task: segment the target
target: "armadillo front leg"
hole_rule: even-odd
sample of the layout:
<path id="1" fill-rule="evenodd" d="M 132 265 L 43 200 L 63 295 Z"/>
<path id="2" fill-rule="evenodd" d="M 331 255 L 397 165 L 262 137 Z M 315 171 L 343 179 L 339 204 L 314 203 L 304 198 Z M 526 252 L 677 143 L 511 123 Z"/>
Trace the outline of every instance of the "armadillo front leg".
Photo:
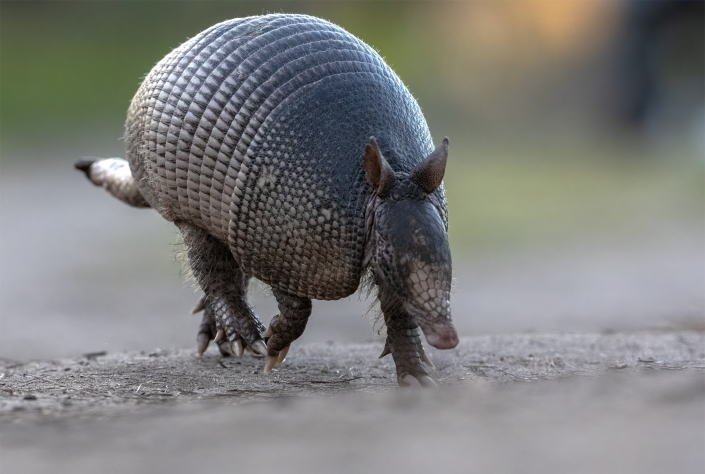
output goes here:
<path id="1" fill-rule="evenodd" d="M 310 299 L 290 295 L 279 290 L 273 289 L 273 293 L 277 301 L 280 313 L 271 320 L 270 325 L 263 335 L 268 338 L 267 343 L 268 356 L 263 373 L 268 373 L 285 359 L 291 343 L 303 334 L 312 310 L 312 303 Z"/>
<path id="2" fill-rule="evenodd" d="M 214 337 L 216 343 L 222 343 L 221 334 L 229 341 L 234 353 L 240 355 L 244 345 L 249 345 L 253 351 L 262 355 L 266 355 L 266 346 L 261 337 L 264 326 L 246 302 L 246 289 L 247 277 L 235 260 L 228 247 L 200 228 L 179 220 L 176 224 L 182 234 L 187 252 L 189 266 L 196 280 L 205 294 L 203 304 L 207 309 L 206 315 L 214 318 L 217 331 Z M 203 322 L 199 331 L 199 351 L 203 346 L 202 342 L 205 327 Z"/>
<path id="3" fill-rule="evenodd" d="M 425 353 L 420 336 L 420 329 L 411 315 L 404 311 L 402 303 L 390 289 L 380 284 L 379 297 L 387 329 L 387 337 L 384 351 L 380 357 L 391 354 L 396 366 L 398 384 L 403 387 L 409 386 L 417 382 L 425 387 L 432 387 L 437 385 L 427 373 L 425 364 L 433 369 L 433 365 Z"/>
<path id="4" fill-rule="evenodd" d="M 393 318 L 390 320 L 385 317 L 387 329 L 387 338 L 384 351 L 382 356 L 391 353 L 396 366 L 398 384 L 403 387 L 412 385 L 415 379 L 423 386 L 435 386 L 435 382 L 431 379 L 426 370 L 424 363 L 431 365 L 429 360 L 424 351 L 420 336 L 420 329 L 410 316 Z"/>

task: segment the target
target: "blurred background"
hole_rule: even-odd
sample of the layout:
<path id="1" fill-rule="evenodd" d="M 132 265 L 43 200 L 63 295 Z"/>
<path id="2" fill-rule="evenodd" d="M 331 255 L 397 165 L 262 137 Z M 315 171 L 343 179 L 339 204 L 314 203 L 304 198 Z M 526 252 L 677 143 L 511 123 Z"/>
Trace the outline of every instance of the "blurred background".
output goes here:
<path id="1" fill-rule="evenodd" d="M 152 211 L 129 208 L 89 184 L 72 164 L 83 157 L 123 157 L 122 125 L 130 99 L 151 67 L 174 47 L 211 25 L 229 18 L 276 12 L 308 13 L 335 22 L 376 48 L 402 79 L 420 103 L 436 142 L 449 135 L 452 146 L 445 182 L 450 212 L 450 238 L 454 262 L 453 316 L 461 336 L 532 331 L 612 331 L 663 328 L 705 328 L 705 69 L 703 1 L 688 1 L 480 0 L 476 1 L 236 2 L 2 1 L 0 9 L 0 356 L 17 360 L 73 356 L 92 351 L 152 350 L 156 347 L 194 347 L 199 317 L 188 315 L 199 295 L 183 281 L 174 254 L 176 229 Z M 374 337 L 369 301 L 356 295 L 342 302 L 317 302 L 303 341 L 360 342 Z M 276 313 L 276 306 L 262 286 L 252 285 L 252 301 L 265 323 Z"/>

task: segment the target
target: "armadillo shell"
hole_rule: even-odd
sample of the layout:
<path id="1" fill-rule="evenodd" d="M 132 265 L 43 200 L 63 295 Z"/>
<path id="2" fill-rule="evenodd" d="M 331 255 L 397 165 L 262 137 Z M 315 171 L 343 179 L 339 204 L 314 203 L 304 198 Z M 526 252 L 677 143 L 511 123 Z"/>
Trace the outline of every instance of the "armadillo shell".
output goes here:
<path id="1" fill-rule="evenodd" d="M 126 123 L 126 146 L 131 169 L 146 200 L 168 220 L 183 220 L 202 228 L 229 246 L 245 272 L 290 294 L 317 299 L 338 299 L 354 292 L 360 281 L 365 240 L 364 211 L 371 192 L 361 164 L 369 136 L 375 136 L 385 157 L 396 171 L 408 171 L 433 149 L 428 127 L 416 101 L 393 71 L 373 49 L 338 26 L 307 15 L 267 15 L 225 21 L 202 32 L 171 52 L 152 69 L 133 98 Z"/>

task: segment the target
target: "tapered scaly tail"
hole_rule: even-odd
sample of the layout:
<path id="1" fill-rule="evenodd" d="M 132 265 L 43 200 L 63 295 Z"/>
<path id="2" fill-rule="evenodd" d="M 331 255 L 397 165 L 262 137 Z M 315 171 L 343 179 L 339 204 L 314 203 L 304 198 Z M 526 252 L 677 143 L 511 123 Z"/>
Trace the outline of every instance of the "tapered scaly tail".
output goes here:
<path id="1" fill-rule="evenodd" d="M 75 167 L 84 172 L 91 182 L 97 186 L 102 186 L 113 196 L 131 206 L 138 207 L 151 207 L 140 192 L 136 182 L 132 175 L 127 161 L 119 158 L 110 158 L 96 161 L 92 160 L 82 160 L 75 163 Z"/>

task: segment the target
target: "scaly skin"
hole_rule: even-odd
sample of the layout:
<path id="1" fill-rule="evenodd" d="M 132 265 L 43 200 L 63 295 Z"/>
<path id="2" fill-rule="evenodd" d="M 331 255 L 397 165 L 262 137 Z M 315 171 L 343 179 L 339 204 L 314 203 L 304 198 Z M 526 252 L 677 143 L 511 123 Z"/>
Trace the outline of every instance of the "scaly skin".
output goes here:
<path id="1" fill-rule="evenodd" d="M 390 353 L 396 365 L 397 380 L 400 386 L 408 386 L 412 384 L 412 379 L 416 379 L 422 386 L 435 386 L 426 369 L 424 362 L 431 364 L 425 353 L 420 337 L 420 328 L 411 315 L 404 311 L 402 302 L 391 288 L 382 282 L 378 282 L 379 288 L 378 296 L 384 316 L 385 323 L 387 330 L 387 337 L 384 351 L 381 358 Z"/>
<path id="2" fill-rule="evenodd" d="M 273 290 L 274 295 L 278 303 L 280 313 L 273 317 L 267 330 L 263 335 L 267 338 L 268 360 L 265 366 L 264 373 L 269 373 L 276 364 L 283 362 L 289 347 L 291 343 L 302 335 L 304 331 L 312 310 L 312 303 L 310 299 L 293 296 L 277 290 Z"/>
<path id="3" fill-rule="evenodd" d="M 202 355 L 206 350 L 209 343 L 216 338 L 218 331 L 217 325 L 215 317 L 215 313 L 204 297 L 197 306 L 198 310 L 194 310 L 194 313 L 203 310 L 204 314 L 197 333 L 197 346 L 199 355 Z M 218 348 L 222 356 L 227 357 L 233 354 L 229 341 L 224 338 L 217 342 Z"/>
<path id="4" fill-rule="evenodd" d="M 201 306 L 207 310 L 198 331 L 198 348 L 201 353 L 211 340 L 239 355 L 245 346 L 266 357 L 265 373 L 284 358 L 290 343 L 302 334 L 311 311 L 311 299 L 335 300 L 351 295 L 359 286 L 362 275 L 370 269 L 377 279 L 389 333 L 387 346 L 396 362 L 401 386 L 414 379 L 429 386 L 418 328 L 432 346 L 443 349 L 454 347 L 458 338 L 450 320 L 451 261 L 447 238 L 447 215 L 442 183 L 448 149 L 447 139 L 436 150 L 420 106 L 395 73 L 375 50 L 333 23 L 309 16 L 276 14 L 230 20 L 214 25 L 173 50 L 150 71 L 132 100 L 125 125 L 127 161 L 118 159 L 76 163 L 90 180 L 130 206 L 150 207 L 178 226 L 184 238 L 190 269 L 206 296 Z M 271 286 L 281 310 L 267 332 L 246 301 L 246 283 L 250 275 Z"/>
<path id="5" fill-rule="evenodd" d="M 231 345 L 240 342 L 249 346 L 256 352 L 259 352 L 258 346 L 263 343 L 261 335 L 265 328 L 246 301 L 247 277 L 235 260 L 228 247 L 200 228 L 184 222 L 175 222 L 182 234 L 190 267 L 194 277 L 205 294 L 205 305 L 213 313 L 217 328 L 222 329 Z"/>

